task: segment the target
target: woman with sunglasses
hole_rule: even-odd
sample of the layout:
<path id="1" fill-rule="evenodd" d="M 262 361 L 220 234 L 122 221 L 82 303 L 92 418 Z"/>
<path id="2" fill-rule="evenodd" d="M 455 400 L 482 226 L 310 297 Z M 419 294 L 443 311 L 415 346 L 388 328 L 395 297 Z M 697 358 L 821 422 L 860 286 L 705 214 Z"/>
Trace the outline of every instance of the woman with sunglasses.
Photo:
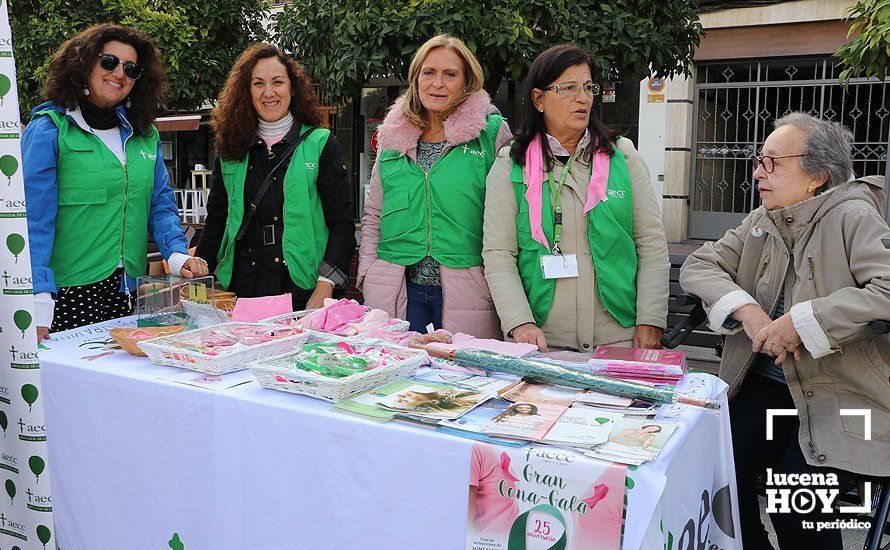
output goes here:
<path id="1" fill-rule="evenodd" d="M 592 80 L 593 60 L 585 51 L 564 44 L 544 51 L 531 65 L 524 92 L 524 122 L 513 144 L 500 152 L 488 177 L 485 203 L 483 256 L 486 276 L 504 332 L 518 342 L 535 344 L 542 350 L 552 347 L 592 352 L 597 345 L 620 344 L 643 348 L 659 348 L 667 314 L 669 264 L 661 214 L 645 163 L 629 139 L 617 138 L 606 129 L 592 111 L 598 87 Z"/>
<path id="2" fill-rule="evenodd" d="M 35 108 L 22 138 L 23 171 L 27 208 L 38 341 L 52 333 L 130 314 L 134 306 L 135 278 L 147 273 L 147 236 L 149 232 L 173 271 L 187 277 L 207 275 L 208 271 L 204 260 L 189 257 L 172 190 L 168 186 L 168 172 L 161 153 L 159 135 L 152 123 L 157 116 L 165 85 L 165 76 L 157 49 L 150 38 L 136 29 L 105 24 L 91 27 L 64 43 L 52 60 L 44 91 L 48 101 Z"/>
<path id="3" fill-rule="evenodd" d="M 813 479 L 834 475 L 839 484 L 814 482 L 806 489 L 842 492 L 850 472 L 881 477 L 890 476 L 890 336 L 874 334 L 868 323 L 890 316 L 890 251 L 882 242 L 890 242 L 890 230 L 880 213 L 884 203 L 883 175 L 852 180 L 851 132 L 836 123 L 820 120 L 805 113 L 791 113 L 775 121 L 775 130 L 764 140 L 762 154 L 753 157 L 753 174 L 762 204 L 716 242 L 705 244 L 685 261 L 679 278 L 683 289 L 702 298 L 711 330 L 726 335 L 719 376 L 727 382 L 742 539 L 745 548 L 772 549 L 761 519 L 756 480 L 770 469 L 777 474 L 816 474 Z M 829 522 L 846 517 L 817 508 L 810 513 L 769 514 L 781 549 L 844 548 L 839 529 L 802 529 L 802 522 Z M 791 416 L 768 417 L 770 409 L 797 410 Z M 767 438 L 769 424 L 773 435 Z"/>
<path id="4" fill-rule="evenodd" d="M 349 264 L 356 248 L 352 197 L 340 147 L 335 137 L 323 125 L 319 100 L 304 69 L 284 52 L 269 44 L 255 44 L 243 52 L 235 63 L 220 94 L 217 108 L 213 110 L 211 124 L 216 137 L 217 160 L 214 169 L 205 228 L 198 246 L 198 255 L 207 258 L 223 286 L 242 297 L 258 297 L 290 293 L 293 310 L 318 308 L 347 284 Z"/>

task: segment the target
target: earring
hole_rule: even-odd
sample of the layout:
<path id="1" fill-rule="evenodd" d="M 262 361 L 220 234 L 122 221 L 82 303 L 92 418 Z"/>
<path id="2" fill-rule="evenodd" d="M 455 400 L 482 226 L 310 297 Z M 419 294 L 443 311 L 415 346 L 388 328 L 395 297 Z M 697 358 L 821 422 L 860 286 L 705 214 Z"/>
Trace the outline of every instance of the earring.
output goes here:
<path id="1" fill-rule="evenodd" d="M 129 109 L 131 108 L 131 101 L 129 97 L 128 97 L 125 104 L 126 108 Z"/>
<path id="2" fill-rule="evenodd" d="M 89 96 L 90 94 L 90 92 L 88 88 L 86 87 L 84 87 L 82 91 L 84 96 Z"/>
<path id="3" fill-rule="evenodd" d="M 807 194 L 813 193 L 815 187 L 811 184 L 806 189 Z"/>

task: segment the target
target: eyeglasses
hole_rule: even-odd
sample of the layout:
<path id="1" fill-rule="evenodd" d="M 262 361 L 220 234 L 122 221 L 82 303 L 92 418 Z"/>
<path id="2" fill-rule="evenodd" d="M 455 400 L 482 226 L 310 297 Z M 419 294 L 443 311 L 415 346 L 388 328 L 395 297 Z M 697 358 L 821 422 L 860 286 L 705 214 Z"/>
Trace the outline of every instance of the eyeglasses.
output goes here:
<path id="1" fill-rule="evenodd" d="M 582 90 L 587 96 L 592 97 L 600 94 L 600 86 L 597 84 L 590 83 L 582 85 L 571 83 L 572 84 L 552 85 L 542 89 L 546 91 L 553 91 L 558 95 L 564 97 L 576 97 Z"/>
<path id="2" fill-rule="evenodd" d="M 99 66 L 104 70 L 108 72 L 114 72 L 121 61 L 116 55 L 104 53 L 98 54 L 99 60 Z M 142 75 L 143 69 L 140 65 L 132 61 L 123 61 L 123 71 L 126 76 L 133 80 L 137 80 Z"/>
<path id="3" fill-rule="evenodd" d="M 774 156 L 760 155 L 753 155 L 751 158 L 753 169 L 756 171 L 761 165 L 767 173 L 773 173 L 775 166 L 775 160 L 779 159 L 805 157 L 809 155 L 805 154 L 799 154 L 797 155 Z"/>

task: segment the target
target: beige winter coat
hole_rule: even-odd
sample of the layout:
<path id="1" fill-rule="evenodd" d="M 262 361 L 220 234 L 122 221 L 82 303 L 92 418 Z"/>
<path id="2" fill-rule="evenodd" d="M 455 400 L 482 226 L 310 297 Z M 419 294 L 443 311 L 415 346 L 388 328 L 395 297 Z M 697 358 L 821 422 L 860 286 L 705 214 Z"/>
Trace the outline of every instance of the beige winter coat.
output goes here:
<path id="1" fill-rule="evenodd" d="M 756 303 L 768 313 L 772 312 L 783 286 L 785 290 L 785 304 L 806 349 L 800 361 L 788 360 L 782 367 L 800 419 L 799 443 L 809 464 L 833 467 L 862 474 L 890 476 L 890 335 L 875 336 L 867 324 L 871 321 L 890 317 L 890 252 L 881 241 L 890 238 L 890 231 L 879 213 L 883 203 L 882 177 L 872 177 L 854 181 L 790 207 L 767 212 L 762 206 L 751 213 L 738 228 L 728 231 L 721 240 L 704 245 L 687 259 L 681 271 L 680 283 L 684 290 L 702 298 L 712 330 L 732 335 L 727 336 L 719 374 L 730 386 L 730 397 L 737 393 L 755 358 L 751 341 L 740 327 L 731 332 L 722 327 L 728 315 L 746 303 Z M 840 416 L 841 409 L 863 409 L 870 416 L 871 440 L 864 440 L 865 421 L 861 413 Z"/>
<path id="2" fill-rule="evenodd" d="M 565 254 L 577 254 L 579 277 L 557 279 L 551 311 L 542 328 L 549 346 L 592 351 L 596 346 L 633 339 L 635 327 L 624 328 L 603 307 L 598 298 L 596 276 L 587 236 L 587 221 L 583 213 L 591 167 L 582 154 L 573 164 L 560 194 L 564 227 L 560 247 Z M 505 334 L 521 324 L 535 322 L 517 268 L 518 247 L 516 221 L 518 207 L 510 177 L 511 164 L 508 147 L 500 151 L 487 179 L 482 253 L 487 281 Z M 665 328 L 669 288 L 669 264 L 666 241 L 660 211 L 645 163 L 629 139 L 617 140 L 617 154 L 624 154 L 632 183 L 633 234 L 639 263 L 637 273 L 637 323 Z M 583 148 L 590 146 L 586 136 L 578 146 Z M 557 161 L 554 169 L 559 175 L 563 165 Z"/>

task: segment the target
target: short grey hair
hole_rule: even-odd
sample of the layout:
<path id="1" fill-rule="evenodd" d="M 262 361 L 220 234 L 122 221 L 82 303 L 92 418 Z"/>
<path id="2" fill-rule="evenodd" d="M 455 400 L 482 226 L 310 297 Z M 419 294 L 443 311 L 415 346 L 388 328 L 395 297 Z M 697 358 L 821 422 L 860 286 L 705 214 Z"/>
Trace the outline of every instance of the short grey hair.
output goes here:
<path id="1" fill-rule="evenodd" d="M 816 194 L 847 182 L 853 177 L 853 168 L 851 155 L 853 136 L 849 129 L 838 123 L 822 120 L 803 112 L 793 112 L 774 121 L 775 129 L 788 125 L 794 126 L 806 134 L 800 154 L 807 155 L 800 158 L 802 170 L 809 176 L 815 178 L 827 177 L 825 184 L 819 187 Z"/>

